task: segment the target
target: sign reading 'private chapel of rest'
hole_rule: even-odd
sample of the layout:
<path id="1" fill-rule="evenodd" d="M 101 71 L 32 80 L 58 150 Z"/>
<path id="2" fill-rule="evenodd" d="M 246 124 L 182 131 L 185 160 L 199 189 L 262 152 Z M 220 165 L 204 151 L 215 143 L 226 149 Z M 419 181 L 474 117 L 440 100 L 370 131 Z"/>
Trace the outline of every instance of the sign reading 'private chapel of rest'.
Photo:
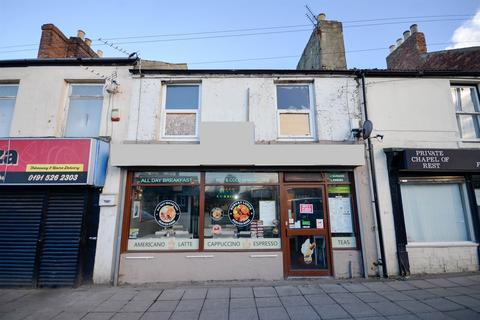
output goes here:
<path id="1" fill-rule="evenodd" d="M 480 171 L 480 150 L 473 150 L 467 149 L 463 150 L 459 149 L 404 149 L 404 169 L 415 170 L 452 171 Z"/>

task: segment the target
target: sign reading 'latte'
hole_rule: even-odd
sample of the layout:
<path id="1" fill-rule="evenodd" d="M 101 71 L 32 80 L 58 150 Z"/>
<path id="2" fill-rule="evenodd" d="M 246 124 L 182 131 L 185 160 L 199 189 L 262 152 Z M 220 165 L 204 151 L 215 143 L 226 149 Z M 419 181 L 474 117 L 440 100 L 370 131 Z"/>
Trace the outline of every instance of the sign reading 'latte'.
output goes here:
<path id="1" fill-rule="evenodd" d="M 241 227 L 250 225 L 254 218 L 255 212 L 253 205 L 249 202 L 244 200 L 238 200 L 230 204 L 228 212 L 229 218 L 232 223 L 237 226 Z"/>
<path id="2" fill-rule="evenodd" d="M 180 209 L 179 205 L 175 202 L 171 200 L 164 200 L 157 204 L 154 210 L 154 219 L 160 226 L 165 227 L 169 227 L 174 225 L 178 220 L 180 216 Z"/>

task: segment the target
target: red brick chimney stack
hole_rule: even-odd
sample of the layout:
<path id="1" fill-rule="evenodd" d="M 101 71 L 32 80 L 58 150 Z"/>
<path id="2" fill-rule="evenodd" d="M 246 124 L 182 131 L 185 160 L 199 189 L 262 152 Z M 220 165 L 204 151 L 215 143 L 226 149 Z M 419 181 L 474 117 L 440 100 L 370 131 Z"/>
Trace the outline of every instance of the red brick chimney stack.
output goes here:
<path id="1" fill-rule="evenodd" d="M 85 32 L 79 30 L 76 37 L 67 38 L 54 24 L 44 24 L 42 27 L 42 33 L 37 58 L 41 59 L 46 58 L 100 58 L 90 47 L 91 41 L 89 38 L 84 40 Z"/>

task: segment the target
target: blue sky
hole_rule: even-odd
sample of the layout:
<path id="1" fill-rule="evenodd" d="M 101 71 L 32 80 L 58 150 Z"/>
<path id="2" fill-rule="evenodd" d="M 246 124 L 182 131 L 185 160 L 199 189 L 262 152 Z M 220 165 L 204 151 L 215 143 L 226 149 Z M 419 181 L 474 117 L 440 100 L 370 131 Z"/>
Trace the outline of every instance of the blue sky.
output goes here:
<path id="1" fill-rule="evenodd" d="M 134 37 L 129 39 L 110 40 L 130 52 L 139 51 L 141 58 L 171 62 L 187 62 L 191 69 L 294 69 L 311 33 L 310 23 L 306 16 L 305 3 L 317 14 L 324 11 L 329 19 L 344 22 L 344 34 L 348 68 L 384 68 L 389 45 L 393 44 L 412 23 L 418 23 L 420 31 L 425 33 L 429 51 L 442 50 L 449 46 L 480 46 L 480 13 L 475 21 L 471 19 L 480 9 L 480 0 L 405 0 L 399 1 L 377 0 L 344 0 L 312 1 L 279 0 L 235 1 L 205 0 L 201 1 L 107 0 L 60 1 L 49 0 L 37 1 L 18 0 L 0 2 L 0 59 L 35 58 L 43 23 L 53 23 L 68 36 L 75 36 L 77 29 L 83 29 L 93 41 L 92 48 L 104 50 L 106 56 L 125 56 L 121 53 L 103 45 L 97 38 Z M 234 30 L 251 29 L 256 30 L 207 33 L 203 32 Z M 451 44 L 455 32 L 457 41 L 463 43 Z M 138 38 L 153 35 L 170 35 L 158 37 Z M 140 43 L 125 43 L 133 41 L 151 41 Z M 383 20 L 351 22 L 375 19 Z M 405 19 L 390 19 L 402 17 L 410 17 Z M 245 61 L 230 61 L 249 59 Z"/>

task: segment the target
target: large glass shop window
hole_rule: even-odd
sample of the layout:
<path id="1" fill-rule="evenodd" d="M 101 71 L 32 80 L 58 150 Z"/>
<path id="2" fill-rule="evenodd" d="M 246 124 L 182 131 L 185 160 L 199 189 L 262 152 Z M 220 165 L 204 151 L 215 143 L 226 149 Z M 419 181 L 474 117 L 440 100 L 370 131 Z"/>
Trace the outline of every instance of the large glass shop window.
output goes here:
<path id="1" fill-rule="evenodd" d="M 132 192 L 132 200 L 128 244 L 128 251 L 159 251 L 182 250 L 195 250 L 199 248 L 198 233 L 199 201 L 200 190 L 198 184 L 200 179 L 199 173 L 179 172 L 136 172 L 134 176 L 134 184 Z"/>
<path id="2" fill-rule="evenodd" d="M 278 207 L 278 185 L 253 185 L 257 184 L 269 184 L 278 183 L 278 174 L 274 173 L 206 173 L 206 184 L 220 184 L 218 185 L 206 185 L 205 190 L 204 237 L 204 250 L 240 250 L 277 249 L 281 248 L 279 212 Z"/>

